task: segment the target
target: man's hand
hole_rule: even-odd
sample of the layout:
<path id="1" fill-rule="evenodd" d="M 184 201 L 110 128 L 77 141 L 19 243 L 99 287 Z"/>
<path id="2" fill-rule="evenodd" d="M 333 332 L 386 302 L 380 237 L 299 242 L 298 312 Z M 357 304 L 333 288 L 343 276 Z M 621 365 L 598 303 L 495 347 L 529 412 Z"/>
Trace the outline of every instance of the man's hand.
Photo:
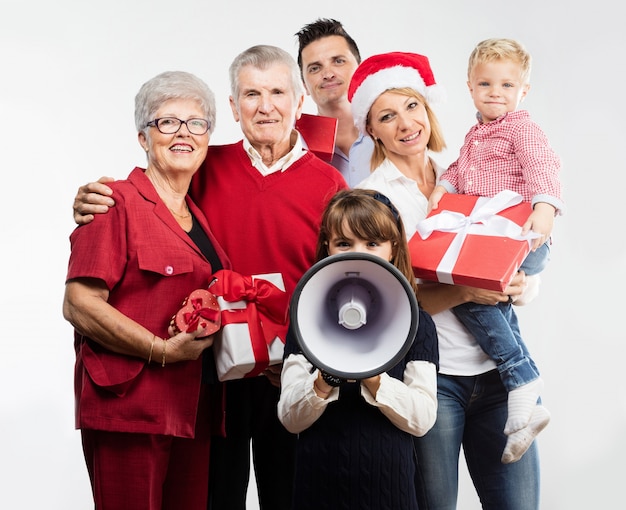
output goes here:
<path id="1" fill-rule="evenodd" d="M 108 212 L 109 207 L 115 206 L 115 201 L 111 198 L 112 192 L 111 188 L 103 183 L 114 181 L 113 177 L 102 177 L 96 182 L 92 182 L 80 187 L 75 198 L 73 208 L 73 214 L 75 222 L 79 225 L 83 225 L 91 222 L 94 218 L 94 214 L 104 213 Z"/>
<path id="2" fill-rule="evenodd" d="M 281 380 L 280 378 L 282 369 L 282 364 L 275 364 L 277 365 L 272 365 L 265 369 L 263 373 L 268 379 L 272 385 L 280 388 L 280 384 Z"/>

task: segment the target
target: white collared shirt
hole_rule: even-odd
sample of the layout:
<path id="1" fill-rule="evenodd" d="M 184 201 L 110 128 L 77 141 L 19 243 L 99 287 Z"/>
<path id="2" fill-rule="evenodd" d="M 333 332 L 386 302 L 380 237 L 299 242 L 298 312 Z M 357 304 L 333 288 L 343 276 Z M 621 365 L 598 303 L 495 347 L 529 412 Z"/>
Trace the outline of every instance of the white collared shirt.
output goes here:
<path id="1" fill-rule="evenodd" d="M 244 136 L 243 147 L 250 159 L 253 166 L 264 176 L 269 175 L 277 171 L 284 171 L 290 166 L 304 155 L 307 151 L 304 147 L 300 134 L 294 129 L 291 134 L 291 138 L 292 148 L 287 154 L 280 158 L 273 164 L 269 167 L 263 163 L 261 156 L 258 152 Z"/>
<path id="2" fill-rule="evenodd" d="M 418 222 L 426 217 L 428 201 L 421 192 L 416 181 L 405 176 L 389 159 L 385 159 L 381 165 L 365 179 L 355 187 L 375 190 L 387 196 L 397 208 L 403 221 L 408 240 L 415 233 Z M 441 170 L 436 167 L 436 171 Z"/>

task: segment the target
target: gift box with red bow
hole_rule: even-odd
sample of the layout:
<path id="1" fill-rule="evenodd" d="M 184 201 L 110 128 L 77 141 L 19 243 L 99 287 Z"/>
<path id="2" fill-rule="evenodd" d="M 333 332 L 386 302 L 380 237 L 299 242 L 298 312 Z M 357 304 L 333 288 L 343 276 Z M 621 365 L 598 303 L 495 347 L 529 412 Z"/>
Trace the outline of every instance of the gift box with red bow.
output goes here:
<path id="1" fill-rule="evenodd" d="M 270 365 L 282 363 L 286 334 L 289 299 L 284 290 L 282 275 L 278 273 L 248 276 L 243 276 L 231 270 L 221 270 L 215 273 L 213 280 L 209 287 L 209 291 L 216 296 L 221 310 L 221 320 L 222 328 L 213 345 L 219 381 L 223 381 L 257 376 Z"/>
<path id="2" fill-rule="evenodd" d="M 207 290 L 203 289 L 198 289 L 194 291 L 183 301 L 181 309 L 173 316 L 170 322 L 170 326 L 174 334 L 184 331 L 188 333 L 194 332 L 200 328 L 205 331 L 196 338 L 202 338 L 212 335 L 220 329 L 221 323 L 221 318 L 219 305 L 216 297 Z"/>
<path id="3" fill-rule="evenodd" d="M 417 231 L 409 241 L 409 250 L 415 276 L 422 279 L 444 283 L 462 285 L 498 291 L 503 291 L 516 273 L 524 259 L 530 251 L 532 240 L 538 235 L 530 232 L 522 237 L 521 230 L 532 211 L 530 204 L 522 201 L 522 195 L 506 190 L 491 198 L 446 193 L 439 203 L 438 208 L 430 213 L 427 218 L 418 223 Z"/>

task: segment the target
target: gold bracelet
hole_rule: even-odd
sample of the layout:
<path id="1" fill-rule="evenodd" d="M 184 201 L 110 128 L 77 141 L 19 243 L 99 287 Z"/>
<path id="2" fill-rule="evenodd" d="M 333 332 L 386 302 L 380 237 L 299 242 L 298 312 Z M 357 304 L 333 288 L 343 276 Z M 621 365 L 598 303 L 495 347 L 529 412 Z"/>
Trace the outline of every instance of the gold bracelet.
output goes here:
<path id="1" fill-rule="evenodd" d="M 162 339 L 163 341 L 162 361 L 162 367 L 165 367 L 166 363 L 166 349 L 167 343 L 165 339 Z"/>
<path id="2" fill-rule="evenodd" d="M 149 352 L 148 363 L 149 364 L 150 364 L 152 360 L 153 350 L 156 340 L 156 335 L 153 335 L 153 337 L 150 348 Z"/>

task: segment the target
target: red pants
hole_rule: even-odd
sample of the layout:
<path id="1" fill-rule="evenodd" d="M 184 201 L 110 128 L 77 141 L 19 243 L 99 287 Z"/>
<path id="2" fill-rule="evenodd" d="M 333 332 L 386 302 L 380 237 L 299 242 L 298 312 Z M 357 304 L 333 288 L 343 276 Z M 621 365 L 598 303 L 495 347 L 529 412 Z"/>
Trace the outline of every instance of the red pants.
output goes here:
<path id="1" fill-rule="evenodd" d="M 209 474 L 210 435 L 207 430 L 194 439 L 179 438 L 170 436 L 86 430 L 82 430 L 83 448 L 91 482 L 95 506 L 99 510 L 206 510 Z"/>

